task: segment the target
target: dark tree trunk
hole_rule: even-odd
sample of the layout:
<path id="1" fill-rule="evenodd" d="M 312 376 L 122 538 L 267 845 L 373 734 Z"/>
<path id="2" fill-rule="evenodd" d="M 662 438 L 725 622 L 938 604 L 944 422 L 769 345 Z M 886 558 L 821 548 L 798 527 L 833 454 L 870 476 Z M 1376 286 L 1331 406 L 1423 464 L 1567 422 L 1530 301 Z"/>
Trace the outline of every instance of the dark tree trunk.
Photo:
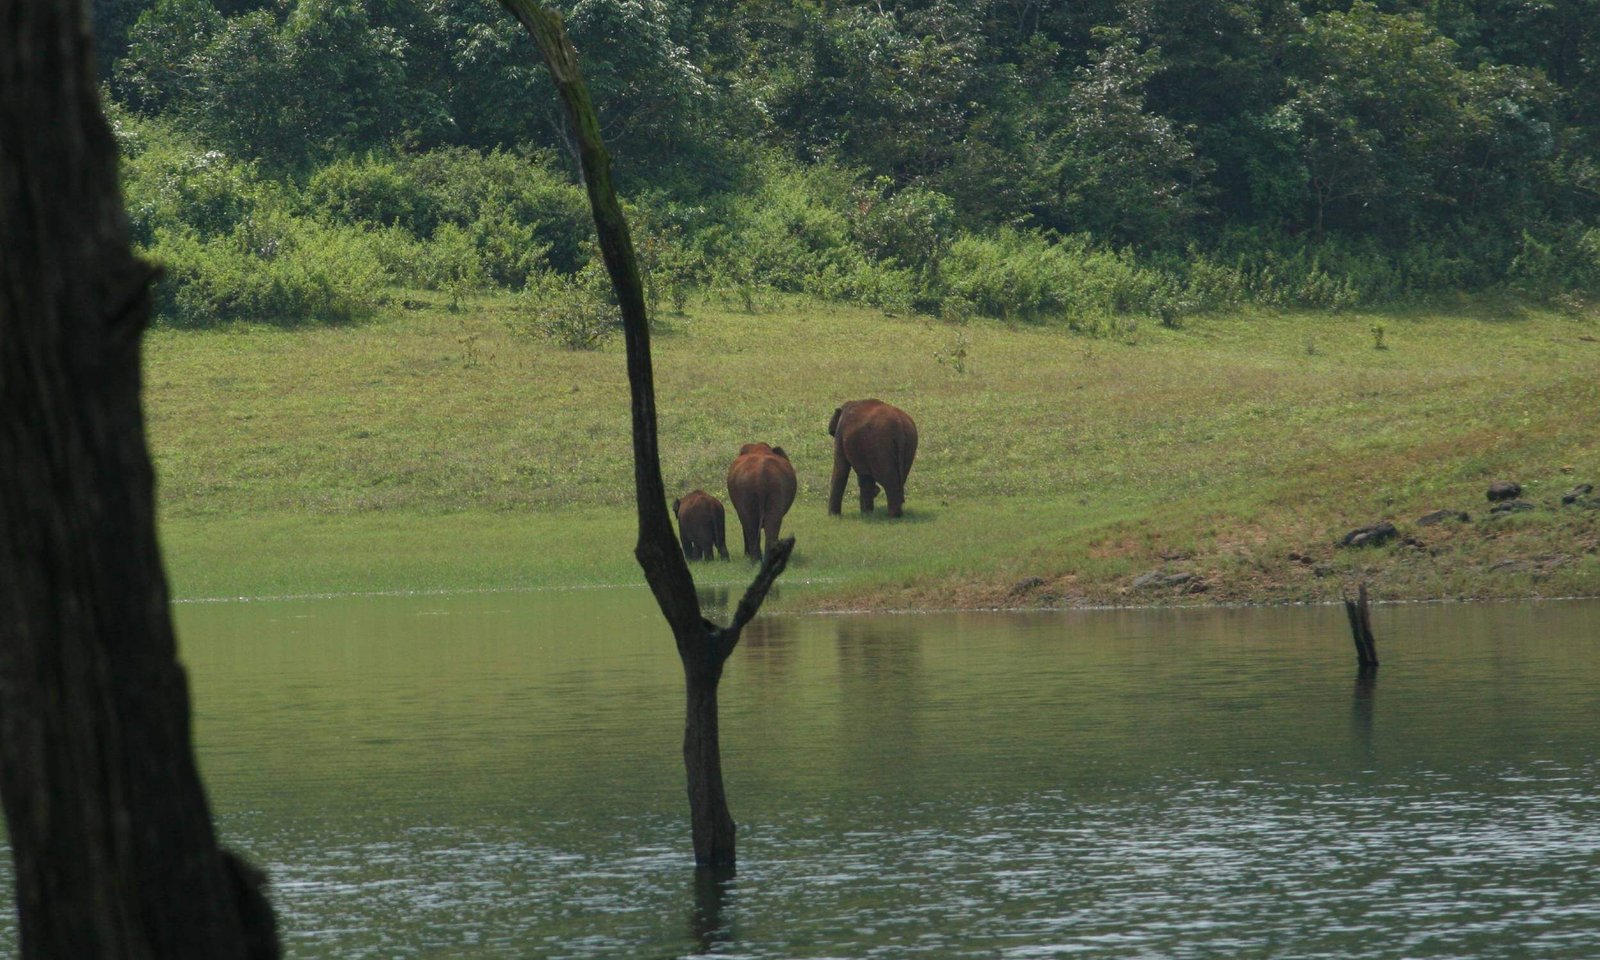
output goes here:
<path id="1" fill-rule="evenodd" d="M 525 27 L 538 46 L 569 114 L 603 256 L 618 298 L 623 321 L 631 394 L 636 496 L 639 526 L 635 555 L 673 633 L 685 673 L 687 706 L 684 748 L 695 858 L 699 866 L 732 866 L 735 860 L 735 825 L 728 809 L 721 774 L 716 694 L 725 661 L 735 648 L 743 627 L 753 618 L 793 549 L 793 538 L 782 540 L 767 556 L 729 626 L 723 629 L 702 616 L 693 580 L 672 528 L 659 463 L 649 331 L 643 287 L 627 223 L 611 179 L 610 162 L 577 58 L 558 15 L 532 0 L 500 0 Z"/>
<path id="2" fill-rule="evenodd" d="M 138 340 L 148 319 L 151 268 L 132 257 L 116 176 L 116 145 L 100 112 L 83 5 L 72 0 L 0 0 L 0 785 L 15 867 L 22 957 L 36 960 L 252 958 L 277 956 L 270 911 L 259 892 L 260 875 L 219 849 L 192 755 L 185 673 L 178 663 L 154 526 L 153 476 L 144 441 Z"/>
<path id="3" fill-rule="evenodd" d="M 691 827 L 696 863 L 706 865 L 732 865 L 735 861 L 736 828 L 727 805 L 721 772 L 718 720 L 718 689 L 722 664 L 713 667 L 708 663 L 696 668 L 686 664 L 687 717 L 683 751 L 688 783 L 692 823 Z"/>

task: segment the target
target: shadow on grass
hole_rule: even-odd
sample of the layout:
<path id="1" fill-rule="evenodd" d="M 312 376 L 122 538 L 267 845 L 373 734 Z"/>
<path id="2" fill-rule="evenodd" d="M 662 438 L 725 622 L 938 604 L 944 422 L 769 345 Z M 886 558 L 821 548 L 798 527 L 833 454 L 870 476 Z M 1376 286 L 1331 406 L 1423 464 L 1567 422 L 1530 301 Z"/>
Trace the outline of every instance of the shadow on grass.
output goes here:
<path id="1" fill-rule="evenodd" d="M 663 310 L 659 312 L 652 311 L 649 325 L 650 333 L 653 338 L 674 339 L 686 337 L 692 333 L 694 318 L 688 313 Z"/>
<path id="2" fill-rule="evenodd" d="M 1485 324 L 1514 324 L 1529 322 L 1539 304 L 1535 301 L 1507 292 L 1472 295 L 1442 296 L 1418 302 L 1369 307 L 1355 312 L 1376 317 L 1389 317 L 1399 321 L 1432 321 L 1444 312 Z"/>
<path id="3" fill-rule="evenodd" d="M 856 519 L 869 524 L 917 524 L 931 522 L 937 518 L 937 512 L 926 508 L 916 509 L 909 507 L 903 507 L 902 517 L 894 518 L 889 517 L 885 508 L 880 505 L 869 514 L 864 514 L 856 510 L 846 510 L 840 515 L 845 518 Z"/>

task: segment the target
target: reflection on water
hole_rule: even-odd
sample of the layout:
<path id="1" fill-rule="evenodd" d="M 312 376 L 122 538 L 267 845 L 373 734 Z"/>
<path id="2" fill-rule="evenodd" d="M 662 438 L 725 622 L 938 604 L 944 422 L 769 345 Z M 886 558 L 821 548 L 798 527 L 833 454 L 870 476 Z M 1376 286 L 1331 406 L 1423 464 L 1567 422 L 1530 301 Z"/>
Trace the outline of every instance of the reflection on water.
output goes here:
<path id="1" fill-rule="evenodd" d="M 1375 705 L 1377 686 L 1377 668 L 1363 665 L 1357 670 L 1352 701 L 1352 715 L 1354 724 L 1355 742 L 1364 750 L 1370 762 L 1373 736 Z"/>
<path id="2" fill-rule="evenodd" d="M 730 604 L 732 600 L 731 588 L 726 585 L 696 585 L 696 591 L 699 603 L 705 616 L 714 620 L 725 623 L 729 618 L 732 608 Z"/>
<path id="3" fill-rule="evenodd" d="M 736 873 L 735 868 L 707 868 L 692 871 L 693 907 L 690 913 L 690 935 L 700 952 L 712 952 L 718 945 L 732 942 L 733 937 L 724 914 L 724 905 Z"/>
<path id="4" fill-rule="evenodd" d="M 724 763 L 741 842 L 738 874 L 698 874 L 690 867 L 681 755 L 681 673 L 671 638 L 644 590 L 179 606 L 179 628 L 195 691 L 197 744 L 224 840 L 269 868 L 289 957 L 1008 957 L 1579 957 L 1600 955 L 1600 604 L 1399 607 L 1372 611 L 1386 659 L 1380 675 L 1355 675 L 1343 610 L 1214 610 L 847 617 L 761 617 L 746 630 L 722 687 Z M 0 920 L 0 957 L 15 954 L 15 925 Z M 707 608 L 738 600 L 714 587 Z"/>

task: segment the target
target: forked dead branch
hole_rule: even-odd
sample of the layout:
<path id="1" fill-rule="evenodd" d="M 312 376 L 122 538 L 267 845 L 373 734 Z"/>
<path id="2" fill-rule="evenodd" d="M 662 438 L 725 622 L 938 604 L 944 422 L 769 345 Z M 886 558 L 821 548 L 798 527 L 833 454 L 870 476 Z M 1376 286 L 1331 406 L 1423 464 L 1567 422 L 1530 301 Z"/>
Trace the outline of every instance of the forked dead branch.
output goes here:
<path id="1" fill-rule="evenodd" d="M 631 395 L 635 483 L 639 528 L 635 554 L 662 612 L 672 630 L 685 673 L 687 710 L 684 746 L 695 860 L 701 867 L 726 867 L 735 863 L 735 825 L 728 810 L 720 769 L 717 690 L 725 661 L 787 563 L 795 541 L 787 537 L 770 548 L 728 627 L 720 627 L 703 617 L 690 571 L 673 531 L 660 467 L 648 322 L 643 285 L 630 232 L 611 179 L 610 160 L 574 48 L 566 34 L 559 15 L 530 0 L 500 0 L 523 25 L 538 46 L 569 115 L 604 261 L 616 292 L 623 323 Z"/>

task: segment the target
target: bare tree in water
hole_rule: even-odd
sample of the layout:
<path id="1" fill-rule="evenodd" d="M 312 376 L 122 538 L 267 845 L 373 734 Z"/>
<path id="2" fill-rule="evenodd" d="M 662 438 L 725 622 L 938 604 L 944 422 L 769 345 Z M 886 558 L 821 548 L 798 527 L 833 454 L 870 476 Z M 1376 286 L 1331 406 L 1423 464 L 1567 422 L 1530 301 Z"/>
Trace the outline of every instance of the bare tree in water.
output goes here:
<path id="1" fill-rule="evenodd" d="M 154 524 L 153 476 L 143 434 L 139 347 L 150 314 L 151 267 L 133 257 L 116 174 L 116 146 L 100 108 L 81 0 L 0 0 L 0 786 L 14 861 L 22 958 L 29 960 L 254 960 L 279 956 L 272 913 L 260 891 L 262 876 L 218 846 L 192 753 L 186 676 L 178 663 Z"/>
<path id="2" fill-rule="evenodd" d="M 611 180 L 610 160 L 601 137 L 598 119 L 585 85 L 574 48 L 566 36 L 560 16 L 531 0 L 500 0 L 534 38 L 549 69 L 572 124 L 603 256 L 617 295 L 623 319 L 631 393 L 635 478 L 639 531 L 635 553 L 662 612 L 672 630 L 685 673 L 687 709 L 684 749 L 695 859 L 699 866 L 732 866 L 735 861 L 735 826 L 728 809 L 721 773 L 718 728 L 717 692 L 724 664 L 786 563 L 795 543 L 789 537 L 770 550 L 729 625 L 723 628 L 703 617 L 689 569 L 672 530 L 659 463 L 649 332 L 642 285 L 629 230 Z"/>

